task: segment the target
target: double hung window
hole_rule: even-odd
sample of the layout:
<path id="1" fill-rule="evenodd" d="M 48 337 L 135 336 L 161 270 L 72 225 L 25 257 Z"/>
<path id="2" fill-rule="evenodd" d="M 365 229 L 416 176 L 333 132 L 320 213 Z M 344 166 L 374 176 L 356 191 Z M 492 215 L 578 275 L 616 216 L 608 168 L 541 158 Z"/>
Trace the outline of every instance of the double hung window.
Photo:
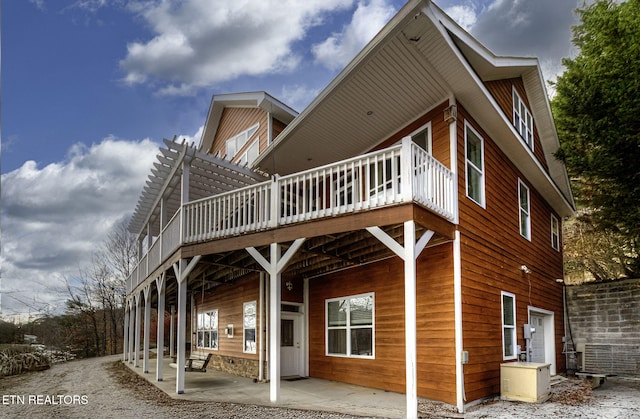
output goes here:
<path id="1" fill-rule="evenodd" d="M 518 132 L 530 149 L 534 149 L 533 124 L 533 117 L 524 102 L 519 95 L 514 87 L 512 88 L 513 104 L 513 124 Z"/>
<path id="2" fill-rule="evenodd" d="M 243 353 L 256 353 L 256 327 L 257 305 L 255 300 L 251 302 L 245 302 L 243 305 L 243 340 L 244 344 L 243 349 Z"/>
<path id="3" fill-rule="evenodd" d="M 466 186 L 467 196 L 472 200 L 484 208 L 485 203 L 484 160 L 484 143 L 482 137 L 472 128 L 470 124 L 465 123 L 465 145 L 466 167 Z"/>
<path id="4" fill-rule="evenodd" d="M 512 293 L 503 292 L 501 293 L 502 301 L 502 327 L 503 349 L 503 359 L 506 360 L 517 358 L 516 349 L 516 327 L 515 329 L 516 322 L 515 297 Z"/>
<path id="5" fill-rule="evenodd" d="M 374 293 L 352 296 L 326 300 L 326 351 L 327 355 L 350 357 L 373 358 L 375 345 L 374 326 Z"/>
<path id="6" fill-rule="evenodd" d="M 209 349 L 218 349 L 218 310 L 212 310 L 210 311 L 198 313 L 197 318 L 197 344 L 198 348 Z"/>
<path id="7" fill-rule="evenodd" d="M 531 240 L 530 213 L 530 199 L 529 188 L 519 179 L 518 185 L 519 207 L 519 216 L 520 234 L 528 240 Z"/>

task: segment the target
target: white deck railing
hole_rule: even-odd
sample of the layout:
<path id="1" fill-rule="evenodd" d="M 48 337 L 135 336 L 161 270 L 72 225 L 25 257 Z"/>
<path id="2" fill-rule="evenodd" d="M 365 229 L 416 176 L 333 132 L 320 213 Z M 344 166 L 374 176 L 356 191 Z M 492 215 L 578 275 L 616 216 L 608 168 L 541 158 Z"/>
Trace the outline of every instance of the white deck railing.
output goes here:
<path id="1" fill-rule="evenodd" d="M 402 144 L 332 164 L 281 177 L 275 176 L 272 180 L 184 204 L 167 225 L 139 263 L 127 282 L 127 291 L 131 292 L 141 282 L 181 245 L 205 241 L 273 228 L 316 219 L 366 210 L 399 203 L 415 201 L 450 221 L 455 221 L 456 196 L 452 172 L 406 137 Z"/>

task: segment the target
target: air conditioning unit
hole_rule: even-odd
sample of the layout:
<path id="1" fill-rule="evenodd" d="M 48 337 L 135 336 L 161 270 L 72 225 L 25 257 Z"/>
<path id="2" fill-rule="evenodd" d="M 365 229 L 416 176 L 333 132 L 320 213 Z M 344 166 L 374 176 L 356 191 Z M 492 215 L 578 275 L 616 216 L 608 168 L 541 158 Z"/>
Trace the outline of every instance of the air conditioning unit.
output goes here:
<path id="1" fill-rule="evenodd" d="M 501 364 L 501 398 L 504 400 L 514 400 L 528 402 L 545 402 L 550 396 L 550 364 L 526 362 L 514 362 L 510 363 Z"/>

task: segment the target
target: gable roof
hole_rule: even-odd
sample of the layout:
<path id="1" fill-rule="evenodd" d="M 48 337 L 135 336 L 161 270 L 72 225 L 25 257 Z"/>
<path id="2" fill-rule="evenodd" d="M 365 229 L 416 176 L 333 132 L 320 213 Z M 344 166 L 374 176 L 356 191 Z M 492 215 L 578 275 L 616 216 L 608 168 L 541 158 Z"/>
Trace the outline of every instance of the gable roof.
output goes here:
<path id="1" fill-rule="evenodd" d="M 559 144 L 537 58 L 497 57 L 466 32 L 432 2 L 427 0 L 410 0 L 364 48 L 275 140 L 258 158 L 255 165 L 270 173 L 288 174 L 364 153 L 435 106 L 454 98 L 462 104 L 509 158 L 518 164 L 518 168 L 561 216 L 570 215 L 575 210 L 565 166 L 552 156 Z M 484 85 L 482 81 L 522 76 L 549 168 L 549 174 L 525 144 Z"/>
<path id="2" fill-rule="evenodd" d="M 206 152 L 211 149 L 223 112 L 225 108 L 260 108 L 270 113 L 277 119 L 286 124 L 290 123 L 298 114 L 297 112 L 269 94 L 263 91 L 249 92 L 213 95 L 199 149 Z"/>

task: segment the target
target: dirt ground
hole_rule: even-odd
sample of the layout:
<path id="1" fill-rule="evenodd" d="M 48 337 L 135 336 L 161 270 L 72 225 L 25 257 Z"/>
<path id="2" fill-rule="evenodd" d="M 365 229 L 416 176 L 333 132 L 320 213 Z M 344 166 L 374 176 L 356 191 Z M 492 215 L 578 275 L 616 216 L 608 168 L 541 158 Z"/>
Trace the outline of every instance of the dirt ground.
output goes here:
<path id="1" fill-rule="evenodd" d="M 0 379 L 0 418 L 33 417 L 62 418 L 106 418 L 121 417 L 154 418 L 357 418 L 357 411 L 352 415 L 336 414 L 324 412 L 295 410 L 261 406 L 210 402 L 192 402 L 172 399 L 122 364 L 119 356 L 60 363 L 49 370 Z M 458 414 L 453 407 L 441 403 L 419 400 L 419 416 L 426 418 L 550 418 L 640 418 L 640 380 L 630 380 L 614 377 L 598 388 L 593 390 L 581 380 L 569 380 L 553 386 L 551 400 L 541 404 L 501 401 L 492 401 L 472 407 L 464 414 Z"/>

